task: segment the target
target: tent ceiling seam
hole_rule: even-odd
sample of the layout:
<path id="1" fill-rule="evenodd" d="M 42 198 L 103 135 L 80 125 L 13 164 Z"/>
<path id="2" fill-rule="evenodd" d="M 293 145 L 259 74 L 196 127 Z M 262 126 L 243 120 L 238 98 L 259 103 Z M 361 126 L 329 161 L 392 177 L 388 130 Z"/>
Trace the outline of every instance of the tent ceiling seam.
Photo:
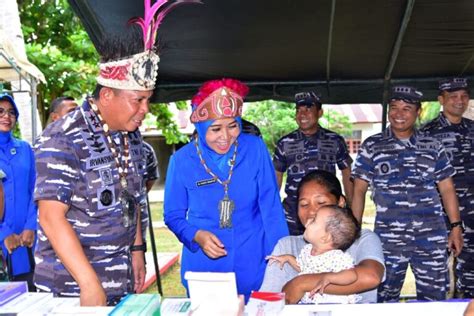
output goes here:
<path id="1" fill-rule="evenodd" d="M 469 67 L 473 61 L 474 59 L 474 53 L 473 53 L 462 70 L 460 75 L 463 75 Z"/>
<path id="2" fill-rule="evenodd" d="M 329 92 L 329 85 L 331 73 L 331 68 L 330 70 L 331 63 L 332 43 L 333 35 L 334 23 L 336 4 L 336 0 L 332 0 L 331 11 L 329 26 L 328 37 L 327 55 L 326 62 L 326 78 L 328 87 L 328 94 Z"/>
<path id="3" fill-rule="evenodd" d="M 395 64 L 398 59 L 399 54 L 402 42 L 408 26 L 413 10 L 414 5 L 416 0 L 408 0 L 408 1 L 402 21 L 400 27 L 391 55 L 384 77 L 384 80 L 390 80 Z"/>
<path id="4" fill-rule="evenodd" d="M 398 31 L 396 40 L 392 50 L 391 56 L 384 77 L 384 85 L 382 95 L 383 112 L 382 119 L 382 130 L 385 130 L 387 123 L 387 117 L 388 93 L 388 89 L 394 67 L 398 58 L 402 42 L 408 26 L 413 10 L 415 0 L 408 0 L 400 27 L 399 31 Z"/>

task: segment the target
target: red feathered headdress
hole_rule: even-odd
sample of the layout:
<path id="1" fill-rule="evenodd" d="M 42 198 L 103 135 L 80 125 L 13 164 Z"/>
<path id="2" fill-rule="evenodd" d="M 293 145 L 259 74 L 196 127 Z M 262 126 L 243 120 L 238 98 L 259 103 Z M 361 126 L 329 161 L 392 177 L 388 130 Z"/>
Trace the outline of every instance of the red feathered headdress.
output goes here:
<path id="1" fill-rule="evenodd" d="M 159 57 L 155 50 L 154 46 L 158 29 L 166 15 L 173 9 L 182 4 L 193 3 L 203 3 L 198 0 L 176 0 L 173 2 L 168 2 L 171 0 L 158 0 L 153 4 L 148 0 L 144 0 L 144 17 L 136 17 L 129 20 L 129 23 L 136 23 L 141 27 L 143 35 L 144 51 L 122 59 L 105 62 L 99 64 L 100 73 L 96 81 L 103 86 L 120 89 L 146 91 L 153 90 L 155 86 L 158 69 Z"/>

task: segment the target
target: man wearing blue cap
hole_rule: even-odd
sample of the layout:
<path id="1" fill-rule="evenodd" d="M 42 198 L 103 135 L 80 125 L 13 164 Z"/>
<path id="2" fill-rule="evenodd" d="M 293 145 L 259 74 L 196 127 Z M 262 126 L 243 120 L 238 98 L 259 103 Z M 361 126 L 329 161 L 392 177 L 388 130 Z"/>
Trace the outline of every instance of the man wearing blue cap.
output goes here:
<path id="1" fill-rule="evenodd" d="M 285 189 L 287 196 L 283 202 L 286 218 L 291 235 L 302 235 L 304 229 L 297 216 L 297 187 L 302 178 L 308 173 L 315 170 L 325 170 L 335 174 L 337 166 L 341 170 L 344 190 L 349 202 L 352 196 L 352 184 L 350 180 L 350 174 L 352 159 L 349 154 L 345 141 L 341 136 L 320 126 L 318 122 L 323 113 L 320 97 L 314 91 L 297 93 L 295 97 L 296 109 L 296 121 L 299 128 L 279 140 L 274 154 L 273 161 L 279 187 L 281 187 L 283 174 L 287 172 L 287 179 Z"/>
<path id="2" fill-rule="evenodd" d="M 37 208 L 33 198 L 33 193 L 35 181 L 35 164 L 33 152 L 29 144 L 14 137 L 12 132 L 18 119 L 19 113 L 13 98 L 7 94 L 0 94 L 0 181 L 4 191 L 4 214 L 0 218 L 0 242 L 3 254 L 7 264 L 10 281 L 27 281 L 30 292 L 34 291 L 33 278 L 33 273 L 35 266 L 33 255 L 37 225 Z"/>
<path id="3" fill-rule="evenodd" d="M 474 122 L 462 116 L 468 107 L 470 95 L 466 78 L 451 78 L 440 82 L 438 99 L 443 108 L 439 116 L 422 128 L 423 131 L 436 138 L 443 144 L 446 149 L 447 155 L 456 172 L 453 179 L 459 201 L 459 207 L 462 221 L 450 222 L 448 228 L 462 230 L 464 234 L 464 247 L 457 259 L 456 270 L 456 296 L 474 298 L 474 173 Z"/>
<path id="4" fill-rule="evenodd" d="M 376 207 L 375 231 L 380 238 L 385 258 L 386 270 L 386 280 L 379 286 L 378 302 L 398 302 L 408 265 L 409 263 L 415 276 L 417 296 L 417 300 L 446 300 L 446 289 L 448 275 L 446 247 L 459 254 L 464 244 L 460 229 L 453 229 L 448 236 L 444 220 L 443 205 L 451 223 L 461 221 L 452 178 L 455 172 L 449 161 L 444 148 L 440 142 L 433 137 L 424 135 L 415 129 L 415 123 L 420 111 L 422 93 L 411 87 L 397 86 L 392 89 L 388 113 L 390 125 L 384 132 L 374 135 L 365 140 L 356 159 L 352 175 L 354 179 L 354 193 L 352 206 L 355 217 L 361 222 L 365 204 L 365 195 L 370 184 L 372 191 L 372 197 Z"/>

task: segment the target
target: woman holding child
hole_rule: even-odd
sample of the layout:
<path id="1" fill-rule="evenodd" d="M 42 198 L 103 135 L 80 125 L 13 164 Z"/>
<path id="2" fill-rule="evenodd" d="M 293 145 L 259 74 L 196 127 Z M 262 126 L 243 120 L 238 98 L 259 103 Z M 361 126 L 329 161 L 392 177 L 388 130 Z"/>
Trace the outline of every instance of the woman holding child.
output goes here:
<path id="1" fill-rule="evenodd" d="M 195 125 L 198 136 L 172 156 L 167 173 L 164 203 L 164 221 L 184 245 L 183 249 L 181 273 L 183 284 L 187 285 L 183 277 L 186 271 L 203 272 L 235 272 L 238 292 L 248 298 L 252 290 L 258 290 L 262 281 L 266 265 L 265 256 L 269 255 L 279 239 L 289 234 L 284 216 L 272 163 L 267 149 L 261 138 L 241 132 L 241 117 L 243 100 L 249 89 L 239 81 L 230 79 L 207 81 L 192 100 L 193 110 L 191 120 Z"/>
<path id="2" fill-rule="evenodd" d="M 375 303 L 377 299 L 377 287 L 383 279 L 385 270 L 384 261 L 380 240 L 372 231 L 362 229 L 359 236 L 346 251 L 352 258 L 355 264 L 353 271 L 357 276 L 350 282 L 331 282 L 323 288 L 323 293 L 342 295 L 359 294 L 358 303 Z M 306 175 L 301 182 L 298 189 L 298 215 L 300 220 L 304 225 L 313 222 L 320 209 L 326 205 L 335 205 L 342 207 L 346 204 L 338 179 L 331 173 L 320 170 L 316 170 Z M 327 278 L 327 273 L 314 273 L 298 275 L 298 271 L 289 264 L 279 265 L 270 260 L 267 266 L 264 279 L 260 291 L 285 292 L 287 303 L 293 304 L 299 302 L 307 292 L 312 292 L 322 282 Z M 288 236 L 280 239 L 272 254 L 271 259 L 281 255 L 291 255 L 297 257 L 308 243 L 302 235 L 300 236 Z"/>

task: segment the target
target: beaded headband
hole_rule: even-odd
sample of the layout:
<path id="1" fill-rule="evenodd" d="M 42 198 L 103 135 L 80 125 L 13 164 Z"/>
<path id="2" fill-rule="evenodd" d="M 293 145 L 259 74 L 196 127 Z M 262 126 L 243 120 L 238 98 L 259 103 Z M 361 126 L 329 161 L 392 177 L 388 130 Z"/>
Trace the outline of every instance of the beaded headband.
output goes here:
<path id="1" fill-rule="evenodd" d="M 144 51 L 121 59 L 105 62 L 99 64 L 99 75 L 96 82 L 103 86 L 120 89 L 127 90 L 149 91 L 154 89 L 156 80 L 158 73 L 158 63 L 160 60 L 158 55 L 155 51 L 156 47 L 154 46 L 158 28 L 166 15 L 178 5 L 188 3 L 203 3 L 198 0 L 178 0 L 172 3 L 168 3 L 168 0 L 158 0 L 151 6 L 151 0 L 144 0 L 144 6 L 145 10 L 144 14 L 144 18 L 138 17 L 130 19 L 128 23 L 136 23 L 141 27 L 143 35 Z"/>
<path id="2" fill-rule="evenodd" d="M 239 81 L 232 79 L 223 79 L 221 80 L 215 80 L 207 82 L 201 87 L 199 93 L 192 99 L 193 109 L 190 120 L 194 123 L 225 118 L 238 117 L 242 115 L 243 99 L 248 92 L 248 87 Z"/>

